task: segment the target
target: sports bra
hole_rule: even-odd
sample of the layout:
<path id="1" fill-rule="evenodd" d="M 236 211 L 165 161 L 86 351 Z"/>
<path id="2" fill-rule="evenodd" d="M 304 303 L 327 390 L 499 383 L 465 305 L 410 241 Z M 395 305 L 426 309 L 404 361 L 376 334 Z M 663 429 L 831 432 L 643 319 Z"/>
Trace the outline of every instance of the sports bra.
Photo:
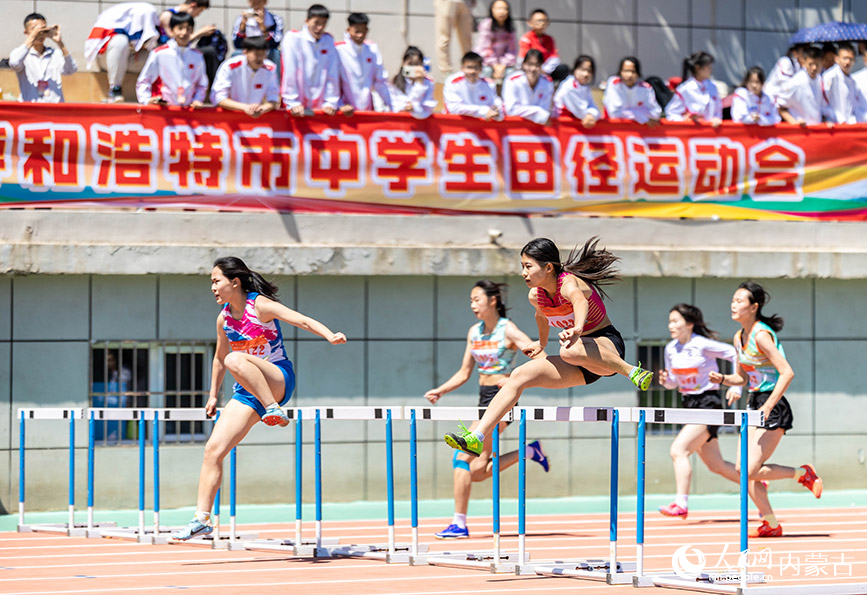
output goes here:
<path id="1" fill-rule="evenodd" d="M 575 324 L 574 310 L 572 303 L 561 295 L 561 287 L 567 275 L 575 276 L 563 270 L 558 277 L 556 290 L 553 300 L 542 288 L 537 288 L 536 297 L 538 307 L 548 320 L 550 326 L 563 329 L 573 328 Z M 595 288 L 591 286 L 591 295 L 588 301 L 588 314 L 581 332 L 585 332 L 598 326 L 606 316 L 606 310 L 603 302 Z"/>

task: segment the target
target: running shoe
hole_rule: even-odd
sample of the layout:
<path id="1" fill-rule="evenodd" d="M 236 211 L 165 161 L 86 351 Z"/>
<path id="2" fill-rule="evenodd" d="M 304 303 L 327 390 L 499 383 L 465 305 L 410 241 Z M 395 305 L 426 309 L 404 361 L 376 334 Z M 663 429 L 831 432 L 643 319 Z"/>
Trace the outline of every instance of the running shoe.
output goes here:
<path id="1" fill-rule="evenodd" d="M 107 103 L 120 103 L 124 101 L 121 87 L 112 87 L 109 92 L 107 99 L 104 101 Z"/>
<path id="2" fill-rule="evenodd" d="M 445 443 L 452 448 L 463 452 L 471 456 L 478 457 L 482 451 L 485 444 L 481 441 L 469 430 L 465 426 L 461 421 L 459 425 L 460 432 L 458 434 L 454 433 L 447 433 L 444 437 Z"/>
<path id="3" fill-rule="evenodd" d="M 278 425 L 285 428 L 291 422 L 279 405 L 275 403 L 273 403 L 266 408 L 266 413 L 261 418 L 262 422 L 269 426 L 274 426 Z"/>
<path id="4" fill-rule="evenodd" d="M 670 517 L 678 517 L 686 519 L 688 515 L 688 510 L 680 506 L 675 502 L 673 502 L 668 505 L 659 507 L 659 511 L 662 515 Z"/>
<path id="5" fill-rule="evenodd" d="M 763 521 L 761 525 L 756 530 L 749 532 L 749 537 L 757 538 L 774 537 L 780 537 L 784 534 L 780 523 L 776 528 L 771 528 L 767 521 Z"/>
<path id="6" fill-rule="evenodd" d="M 532 452 L 531 460 L 532 460 L 540 464 L 546 473 L 549 472 L 550 467 L 548 458 L 541 446 L 540 442 L 537 440 L 528 445 Z"/>
<path id="7" fill-rule="evenodd" d="M 451 524 L 445 529 L 435 534 L 436 539 L 458 539 L 469 538 L 469 533 L 468 528 L 461 528 L 455 524 Z"/>
<path id="8" fill-rule="evenodd" d="M 198 536 L 208 535 L 212 533 L 213 529 L 211 525 L 200 522 L 197 518 L 193 518 L 186 527 L 183 528 L 170 535 L 171 539 L 185 541 Z"/>
<path id="9" fill-rule="evenodd" d="M 641 362 L 639 362 L 637 366 L 630 375 L 629 378 L 636 387 L 643 391 L 649 390 L 653 377 L 653 373 L 651 371 L 641 368 Z"/>
<path id="10" fill-rule="evenodd" d="M 814 494 L 817 499 L 821 497 L 823 486 L 823 481 L 817 474 L 814 467 L 809 464 L 800 466 L 807 471 L 798 481 Z"/>

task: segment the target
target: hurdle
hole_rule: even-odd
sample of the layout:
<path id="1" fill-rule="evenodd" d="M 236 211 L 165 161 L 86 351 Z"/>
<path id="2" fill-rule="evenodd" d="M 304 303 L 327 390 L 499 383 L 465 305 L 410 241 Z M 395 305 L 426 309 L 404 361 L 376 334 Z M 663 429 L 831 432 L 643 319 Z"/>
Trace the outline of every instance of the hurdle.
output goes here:
<path id="1" fill-rule="evenodd" d="M 412 406 L 405 408 L 404 417 L 410 419 L 411 425 L 410 439 L 411 459 L 411 481 L 414 488 L 411 493 L 412 524 L 413 532 L 413 553 L 409 558 L 410 565 L 429 565 L 477 569 L 497 573 L 514 573 L 518 559 L 516 553 L 506 553 L 501 550 L 500 535 L 500 479 L 499 475 L 500 439 L 498 428 L 492 434 L 492 500 L 493 544 L 491 550 L 475 551 L 459 551 L 429 552 L 424 555 L 418 542 L 417 449 L 417 441 L 415 428 L 418 418 L 429 421 L 458 421 L 464 419 L 481 419 L 486 408 L 472 407 L 420 407 Z M 513 421 L 513 412 L 509 411 L 502 421 Z"/>
<path id="2" fill-rule="evenodd" d="M 85 536 L 87 531 L 87 525 L 75 523 L 75 421 L 84 419 L 84 408 L 19 408 L 19 520 L 17 530 L 21 532 L 41 532 L 60 533 L 69 536 Z M 25 524 L 26 464 L 26 434 L 25 425 L 26 420 L 68 420 L 68 523 Z"/>

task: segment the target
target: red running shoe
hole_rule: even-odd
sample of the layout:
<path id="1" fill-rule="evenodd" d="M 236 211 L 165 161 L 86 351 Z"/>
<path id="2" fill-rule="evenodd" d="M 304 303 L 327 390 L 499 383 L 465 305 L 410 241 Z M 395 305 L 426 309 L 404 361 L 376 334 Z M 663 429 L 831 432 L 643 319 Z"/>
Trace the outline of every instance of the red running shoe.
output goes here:
<path id="1" fill-rule="evenodd" d="M 776 528 L 771 528 L 767 521 L 763 521 L 761 525 L 756 530 L 749 532 L 749 537 L 757 538 L 774 537 L 780 537 L 784 534 L 780 523 Z"/>
<path id="2" fill-rule="evenodd" d="M 821 497 L 823 486 L 823 481 L 817 474 L 813 466 L 809 464 L 800 466 L 807 471 L 798 481 L 814 494 L 817 499 Z"/>
<path id="3" fill-rule="evenodd" d="M 688 515 L 688 510 L 680 506 L 677 503 L 673 502 L 670 505 L 664 506 L 659 507 L 659 512 L 665 516 L 672 517 L 678 517 L 686 519 Z"/>

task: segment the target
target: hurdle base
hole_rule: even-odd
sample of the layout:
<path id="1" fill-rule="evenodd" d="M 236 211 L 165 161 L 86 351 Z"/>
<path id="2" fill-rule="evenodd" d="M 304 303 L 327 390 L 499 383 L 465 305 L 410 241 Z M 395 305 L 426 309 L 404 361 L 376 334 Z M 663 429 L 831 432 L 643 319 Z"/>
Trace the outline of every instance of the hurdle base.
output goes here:
<path id="1" fill-rule="evenodd" d="M 164 545 L 176 540 L 170 539 L 171 534 L 183 528 L 182 526 L 172 527 L 160 527 L 158 532 L 155 531 L 153 526 L 145 526 L 144 533 L 140 533 L 140 527 L 126 527 L 101 531 L 99 536 L 103 538 L 114 539 L 121 539 L 135 541 L 139 543 L 157 545 Z"/>
<path id="2" fill-rule="evenodd" d="M 87 524 L 74 524 L 71 529 L 67 523 L 45 523 L 43 524 L 22 524 L 17 526 L 17 532 L 42 532 L 60 534 L 72 537 L 87 537 L 89 530 Z M 92 528 L 101 527 L 110 527 L 117 526 L 113 523 L 101 523 L 99 524 L 94 524 Z"/>
<path id="3" fill-rule="evenodd" d="M 169 545 L 177 545 L 205 547 L 212 549 L 235 551 L 245 550 L 244 542 L 255 540 L 259 537 L 257 533 L 248 533 L 236 534 L 233 540 L 229 534 L 221 533 L 217 538 L 212 534 L 192 539 L 186 541 L 174 540 L 169 541 Z"/>
<path id="4" fill-rule="evenodd" d="M 558 561 L 542 563 L 525 564 L 516 569 L 516 574 L 523 575 L 533 575 L 578 578 L 582 579 L 602 581 L 613 585 L 632 584 L 636 566 L 634 562 L 617 562 L 617 567 L 614 572 L 610 572 L 610 561 L 601 559 L 588 559 L 576 561 Z"/>
<path id="5" fill-rule="evenodd" d="M 768 587 L 754 588 L 749 587 L 745 589 L 740 586 L 740 576 L 736 572 L 721 580 L 709 574 L 702 574 L 694 579 L 686 579 L 673 574 L 654 575 L 652 579 L 652 586 L 711 593 L 729 593 L 737 595 L 745 595 L 749 593 L 759 593 L 771 595 L 779 595 L 784 592 L 788 594 L 793 590 L 792 586 L 772 588 L 770 592 Z M 765 584 L 764 572 L 748 572 L 747 577 L 747 584 Z M 824 594 L 832 592 L 822 588 L 817 591 L 817 586 L 807 587 L 810 593 L 820 592 Z M 849 593 L 863 593 L 863 591 L 845 591 Z"/>
<path id="6" fill-rule="evenodd" d="M 243 548 L 247 550 L 255 550 L 272 551 L 289 552 L 296 556 L 307 555 L 314 556 L 317 549 L 317 543 L 315 539 L 303 539 L 297 545 L 294 539 L 259 539 L 243 542 Z M 319 550 L 323 546 L 336 546 L 340 543 L 338 538 L 322 538 L 319 542 Z"/>
<path id="7" fill-rule="evenodd" d="M 387 544 L 374 544 L 370 545 L 350 544 L 331 547 L 324 547 L 314 550 L 314 557 L 321 558 L 335 557 L 362 558 L 380 560 L 389 563 L 409 563 L 411 544 L 395 544 L 392 552 Z M 428 545 L 419 545 L 419 551 L 427 552 Z"/>
<path id="8" fill-rule="evenodd" d="M 487 551 L 465 552 L 433 552 L 425 556 L 414 556 L 411 561 L 411 565 L 428 565 L 457 568 L 476 569 L 499 574 L 514 574 L 519 563 L 518 554 L 501 552 L 498 561 L 494 551 Z"/>

